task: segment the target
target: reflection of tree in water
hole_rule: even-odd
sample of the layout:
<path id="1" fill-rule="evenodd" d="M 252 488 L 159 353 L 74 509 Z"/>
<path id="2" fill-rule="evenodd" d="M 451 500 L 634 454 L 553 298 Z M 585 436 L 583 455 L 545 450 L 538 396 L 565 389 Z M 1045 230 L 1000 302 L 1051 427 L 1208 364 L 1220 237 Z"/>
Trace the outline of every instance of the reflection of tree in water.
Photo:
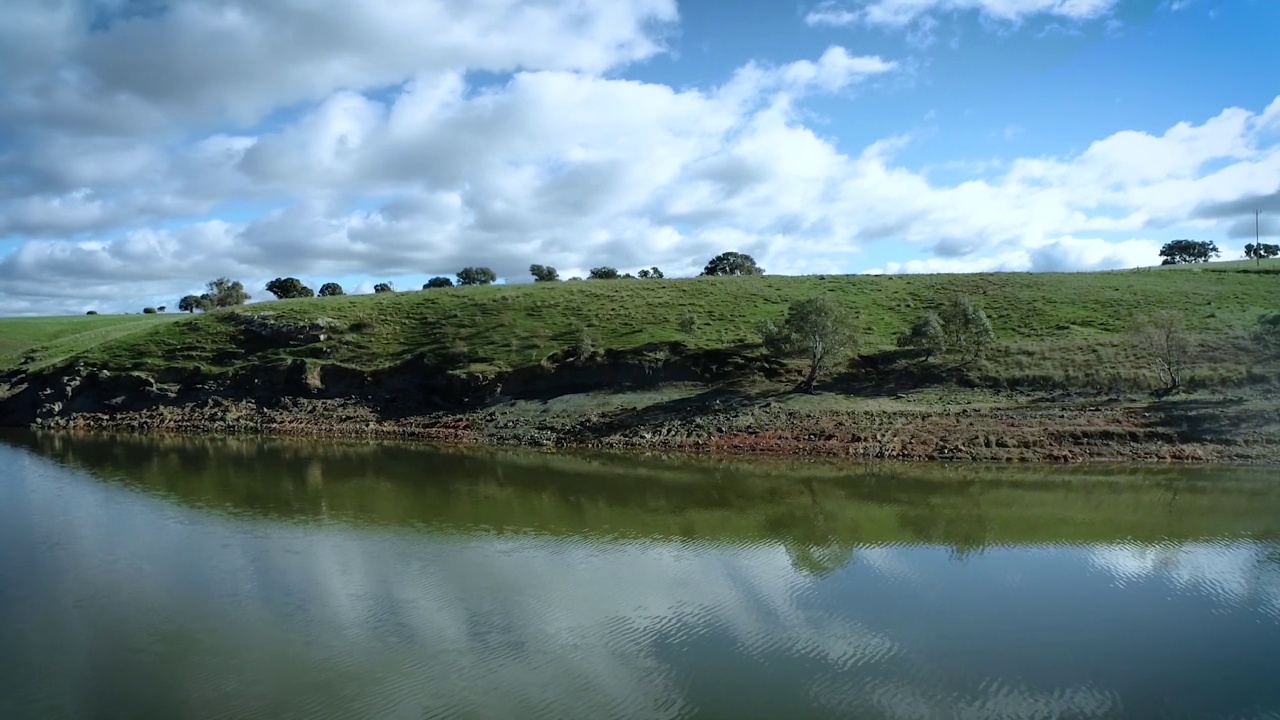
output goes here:
<path id="1" fill-rule="evenodd" d="M 853 542 L 845 538 L 857 537 L 857 527 L 855 519 L 847 513 L 841 513 L 831 508 L 849 508 L 848 503 L 823 503 L 812 480 L 802 482 L 810 502 L 803 505 L 793 505 L 772 512 L 764 518 L 763 527 L 768 534 L 781 542 L 795 570 L 821 577 L 828 575 L 853 561 Z"/>
<path id="2" fill-rule="evenodd" d="M 954 558 L 963 559 L 974 553 L 980 553 L 989 543 L 990 527 L 981 505 L 980 493 L 971 487 L 954 494 L 934 495 L 906 505 L 898 514 L 900 526 L 922 542 L 950 546 Z"/>

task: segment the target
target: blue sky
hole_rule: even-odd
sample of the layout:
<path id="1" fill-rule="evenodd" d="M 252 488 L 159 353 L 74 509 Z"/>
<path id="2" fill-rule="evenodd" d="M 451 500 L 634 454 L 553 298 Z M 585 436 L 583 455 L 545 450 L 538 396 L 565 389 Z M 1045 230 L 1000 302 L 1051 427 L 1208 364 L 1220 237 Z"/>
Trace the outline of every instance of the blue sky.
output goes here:
<path id="1" fill-rule="evenodd" d="M 1154 264 L 1161 243 L 1181 237 L 1206 238 L 1236 256 L 1252 231 L 1252 207 L 1264 211 L 1264 234 L 1280 235 L 1280 87 L 1273 50 L 1280 3 L 1256 0 L 855 0 L 756 3 L 661 0 L 325 1 L 263 5 L 245 0 L 16 0 L 0 33 L 0 301 L 0 314 L 134 310 L 145 304 L 170 304 L 220 274 L 240 278 L 259 296 L 267 279 L 291 275 L 368 292 L 381 279 L 406 290 L 470 264 L 489 265 L 512 282 L 526 282 L 529 263 L 554 264 L 566 278 L 603 264 L 629 271 L 658 264 L 670 275 L 694 275 L 709 256 L 724 250 L 750 251 L 772 273 L 934 272 L 1084 270 Z"/>

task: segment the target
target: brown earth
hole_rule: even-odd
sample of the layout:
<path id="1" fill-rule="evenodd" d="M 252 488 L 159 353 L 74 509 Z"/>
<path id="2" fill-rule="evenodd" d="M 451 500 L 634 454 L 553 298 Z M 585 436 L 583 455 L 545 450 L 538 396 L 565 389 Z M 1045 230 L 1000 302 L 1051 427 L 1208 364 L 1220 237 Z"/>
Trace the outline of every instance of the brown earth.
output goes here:
<path id="1" fill-rule="evenodd" d="M 0 425 L 79 431 L 202 434 L 257 434 L 398 439 L 435 442 L 686 451 L 703 453 L 837 456 L 864 459 L 979 461 L 1162 461 L 1280 463 L 1280 397 L 1247 392 L 1174 398 L 1059 396 L 1038 392 L 968 388 L 944 378 L 923 376 L 885 378 L 877 369 L 814 395 L 790 392 L 795 380 L 783 368 L 762 359 L 725 352 L 697 353 L 674 346 L 635 353 L 610 353 L 587 358 L 563 357 L 537 368 L 495 376 L 450 374 L 414 361 L 376 372 L 298 364 L 249 373 L 218 375 L 187 372 L 159 378 L 133 373 L 116 374 L 79 365 L 36 376 L 13 374 L 0 378 Z"/>

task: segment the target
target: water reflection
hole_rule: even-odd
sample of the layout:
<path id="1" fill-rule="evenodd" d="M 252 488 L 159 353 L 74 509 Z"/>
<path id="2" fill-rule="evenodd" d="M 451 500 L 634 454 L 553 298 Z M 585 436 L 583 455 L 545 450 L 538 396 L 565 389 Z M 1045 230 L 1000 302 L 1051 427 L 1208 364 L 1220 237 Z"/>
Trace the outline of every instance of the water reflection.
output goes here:
<path id="1" fill-rule="evenodd" d="M 1280 646 L 1280 488 L 1253 470 L 1043 470 L 765 464 L 437 451 L 383 446 L 77 439 L 24 435 L 0 451 L 0 644 L 0 717 L 113 716 L 206 717 L 1277 717 L 1280 700 L 1271 672 Z"/>

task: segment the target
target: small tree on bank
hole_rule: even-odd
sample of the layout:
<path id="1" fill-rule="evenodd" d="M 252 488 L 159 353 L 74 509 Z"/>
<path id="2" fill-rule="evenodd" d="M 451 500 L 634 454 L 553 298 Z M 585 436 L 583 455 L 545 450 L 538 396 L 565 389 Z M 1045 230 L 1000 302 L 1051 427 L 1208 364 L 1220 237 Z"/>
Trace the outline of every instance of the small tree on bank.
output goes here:
<path id="1" fill-rule="evenodd" d="M 781 357 L 800 356 L 808 358 L 809 368 L 804 384 L 807 392 L 812 393 L 820 374 L 832 363 L 855 349 L 858 343 L 857 334 L 851 316 L 825 296 L 791 302 L 786 315 L 780 323 L 765 321 L 758 329 L 767 352 Z"/>
<path id="2" fill-rule="evenodd" d="M 994 331 L 984 311 L 975 307 L 967 296 L 957 295 L 939 309 L 926 312 L 911 328 L 899 337 L 897 343 L 899 347 L 920 349 L 926 352 L 926 361 L 936 355 L 952 355 L 963 364 L 972 363 L 983 357 L 995 342 Z"/>
<path id="3" fill-rule="evenodd" d="M 487 285 L 496 281 L 497 277 L 495 273 L 489 268 L 485 267 L 468 267 L 461 270 L 457 273 L 458 285 L 464 286 L 483 285 Z"/>
<path id="4" fill-rule="evenodd" d="M 298 278 L 289 277 L 285 278 L 277 278 L 267 283 L 265 289 L 278 299 L 309 298 L 315 295 L 314 290 L 304 285 Z"/>
<path id="5" fill-rule="evenodd" d="M 1161 312 L 1154 315 L 1139 319 L 1130 330 L 1130 342 L 1134 349 L 1154 370 L 1162 385 L 1162 391 L 1166 394 L 1174 392 L 1181 388 L 1193 349 L 1180 317 L 1171 312 Z"/>
<path id="6" fill-rule="evenodd" d="M 449 277 L 437 276 L 428 280 L 428 282 L 423 285 L 423 290 L 431 289 L 450 288 L 454 286 L 453 282 Z"/>
<path id="7" fill-rule="evenodd" d="M 558 271 L 553 267 L 536 264 L 532 264 L 529 269 L 536 282 L 552 282 L 559 281 Z"/>
<path id="8" fill-rule="evenodd" d="M 323 283 L 317 295 L 321 297 L 327 297 L 344 296 L 345 292 L 341 285 L 333 282 Z"/>
<path id="9" fill-rule="evenodd" d="M 702 273 L 703 276 L 730 276 L 763 275 L 765 270 L 759 267 L 751 256 L 740 252 L 725 252 L 715 257 L 707 264 Z"/>
<path id="10" fill-rule="evenodd" d="M 1167 243 L 1161 248 L 1159 255 L 1163 258 L 1162 265 L 1175 265 L 1207 262 L 1221 254 L 1215 243 L 1185 239 L 1179 239 Z"/>

